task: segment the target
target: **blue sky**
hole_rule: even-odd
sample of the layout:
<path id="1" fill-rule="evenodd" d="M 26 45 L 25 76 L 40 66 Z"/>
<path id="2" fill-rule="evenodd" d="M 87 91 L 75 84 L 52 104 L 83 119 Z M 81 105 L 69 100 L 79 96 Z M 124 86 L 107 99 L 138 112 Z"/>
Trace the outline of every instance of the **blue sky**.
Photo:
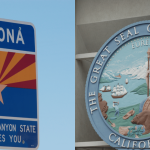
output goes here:
<path id="1" fill-rule="evenodd" d="M 70 150 L 74 149 L 75 134 L 75 62 L 75 20 L 75 4 L 74 0 L 12 0 L 1 0 L 0 9 L 0 18 L 22 21 L 29 22 L 33 23 L 36 29 L 37 49 L 38 71 L 39 109 L 39 115 L 40 139 L 39 150 L 47 150 L 51 149 L 56 150 L 64 149 L 66 150 Z"/>

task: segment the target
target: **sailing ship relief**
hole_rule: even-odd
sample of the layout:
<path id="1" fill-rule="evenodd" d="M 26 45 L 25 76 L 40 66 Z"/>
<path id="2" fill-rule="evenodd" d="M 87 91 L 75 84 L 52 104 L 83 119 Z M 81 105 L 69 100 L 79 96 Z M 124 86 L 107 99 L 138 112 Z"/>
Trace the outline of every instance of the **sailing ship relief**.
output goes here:
<path id="1" fill-rule="evenodd" d="M 128 84 L 128 79 L 126 77 L 125 83 Z"/>
<path id="2" fill-rule="evenodd" d="M 100 90 L 100 91 L 105 92 L 110 92 L 111 91 L 111 87 L 109 85 L 107 86 L 103 86 Z"/>
<path id="3" fill-rule="evenodd" d="M 121 98 L 127 94 L 127 91 L 123 85 L 119 85 L 119 83 L 116 87 L 114 86 L 112 93 L 111 97 L 112 95 L 112 98 Z"/>

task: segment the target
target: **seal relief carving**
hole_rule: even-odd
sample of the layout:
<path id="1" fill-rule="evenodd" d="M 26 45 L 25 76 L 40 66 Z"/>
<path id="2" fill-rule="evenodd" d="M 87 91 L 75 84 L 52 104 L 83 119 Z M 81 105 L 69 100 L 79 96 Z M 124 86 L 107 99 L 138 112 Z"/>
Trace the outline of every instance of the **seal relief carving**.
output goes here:
<path id="1" fill-rule="evenodd" d="M 150 72 L 150 61 L 149 63 L 150 55 L 150 21 L 144 21 L 142 22 L 136 23 L 128 26 L 122 29 L 112 36 L 101 48 L 93 61 L 88 74 L 87 78 L 85 94 L 86 106 L 89 118 L 95 130 L 99 136 L 111 146 L 118 149 L 123 148 L 130 148 L 134 149 L 145 148 L 150 148 L 150 106 L 150 82 L 149 78 Z"/>
<path id="2" fill-rule="evenodd" d="M 148 124 L 147 118 L 143 119 L 144 115 L 142 115 L 144 111 L 148 111 L 150 115 L 150 97 L 147 98 L 147 91 L 149 91 L 149 83 L 148 79 L 149 69 L 147 52 L 150 51 L 149 47 L 146 43 L 150 42 L 150 37 L 146 36 L 146 37 L 137 38 L 125 44 L 112 55 L 105 67 L 99 82 L 99 95 L 106 100 L 99 103 L 102 114 L 109 125 L 116 131 L 125 136 L 137 138 L 141 138 L 146 136 L 150 136 L 150 130 L 147 130 Z M 137 116 L 141 122 L 139 123 L 136 118 Z M 116 127 L 112 127 L 112 123 L 114 123 Z M 139 109 L 142 108 L 142 111 Z M 107 106 L 107 110 L 105 109 Z"/>

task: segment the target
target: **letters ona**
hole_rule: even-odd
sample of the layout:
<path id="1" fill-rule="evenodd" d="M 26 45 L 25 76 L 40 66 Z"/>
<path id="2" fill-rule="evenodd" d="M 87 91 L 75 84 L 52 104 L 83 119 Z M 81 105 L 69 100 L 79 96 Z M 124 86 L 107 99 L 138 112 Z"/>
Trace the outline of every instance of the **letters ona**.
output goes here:
<path id="1" fill-rule="evenodd" d="M 0 26 L 0 31 L 2 34 L 2 36 L 0 38 L 0 42 L 4 42 L 5 40 L 5 36 L 8 36 L 7 37 L 7 41 L 9 44 L 10 40 L 8 39 L 11 39 L 11 42 L 14 43 L 18 44 L 19 42 L 19 41 L 23 44 L 25 44 L 21 30 L 21 28 L 19 28 L 17 35 L 16 41 L 14 38 L 14 29 L 12 29 L 11 33 L 9 29 L 8 30 L 8 27 L 6 31 L 1 27 Z M 6 33 L 6 35 L 4 34 Z"/>

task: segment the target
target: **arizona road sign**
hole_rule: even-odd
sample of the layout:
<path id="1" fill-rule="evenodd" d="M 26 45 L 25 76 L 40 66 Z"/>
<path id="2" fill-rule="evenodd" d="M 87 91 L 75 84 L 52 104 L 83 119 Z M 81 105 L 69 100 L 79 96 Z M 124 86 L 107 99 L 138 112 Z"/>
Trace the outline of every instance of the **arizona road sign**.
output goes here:
<path id="1" fill-rule="evenodd" d="M 33 149 L 37 149 L 38 145 L 38 105 L 37 88 L 37 84 L 36 63 L 37 65 L 36 56 L 36 49 L 35 30 L 34 26 L 30 23 L 8 20 L 0 19 L 0 148 L 17 149 L 23 149 L 27 148 Z"/>

